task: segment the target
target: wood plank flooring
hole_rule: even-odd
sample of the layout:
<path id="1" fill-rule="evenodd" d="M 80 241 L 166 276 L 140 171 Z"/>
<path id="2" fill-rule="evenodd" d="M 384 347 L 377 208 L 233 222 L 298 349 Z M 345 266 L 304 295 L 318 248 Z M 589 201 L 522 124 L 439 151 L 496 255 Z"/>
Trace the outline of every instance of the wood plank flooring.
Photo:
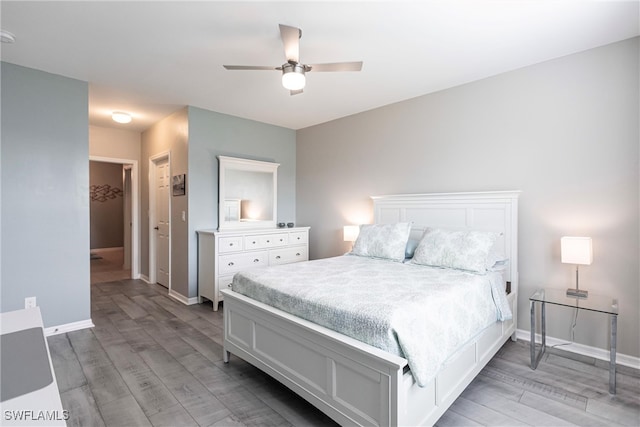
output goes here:
<path id="1" fill-rule="evenodd" d="M 91 250 L 90 268 L 91 272 L 90 280 L 91 284 L 111 281 L 128 279 L 132 277 L 130 269 L 124 269 L 124 248 L 109 248 L 107 249 L 95 249 Z"/>
<path id="2" fill-rule="evenodd" d="M 168 297 L 166 288 L 136 280 L 122 280 L 93 284 L 91 288 L 92 319 L 97 327 L 49 337 L 48 341 L 64 408 L 70 412 L 69 426 L 320 426 L 336 425 L 333 421 L 285 387 L 233 355 L 229 364 L 222 363 L 222 310 L 213 313 L 210 304 L 186 306 Z M 530 370 L 528 341 L 514 343 L 509 341 L 438 422 L 438 426 L 504 425 L 587 426 L 640 425 L 640 375 L 636 370 L 620 367 L 618 374 L 618 395 L 608 395 L 608 367 L 606 363 L 552 349 L 542 359 L 537 370 Z"/>

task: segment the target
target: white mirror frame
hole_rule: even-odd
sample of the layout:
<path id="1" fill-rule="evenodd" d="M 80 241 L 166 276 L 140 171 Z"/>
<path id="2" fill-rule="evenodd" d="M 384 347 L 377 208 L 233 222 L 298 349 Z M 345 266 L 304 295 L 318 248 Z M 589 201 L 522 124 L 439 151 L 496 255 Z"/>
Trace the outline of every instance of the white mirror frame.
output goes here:
<path id="1" fill-rule="evenodd" d="M 218 156 L 219 161 L 218 214 L 218 230 L 231 230 L 255 228 L 276 228 L 277 222 L 277 169 L 280 164 L 276 163 L 253 160 L 223 156 Z M 227 177 L 227 170 L 270 173 L 272 177 L 273 195 L 273 210 L 271 220 L 262 220 L 246 222 L 242 221 L 225 221 L 225 208 Z"/>

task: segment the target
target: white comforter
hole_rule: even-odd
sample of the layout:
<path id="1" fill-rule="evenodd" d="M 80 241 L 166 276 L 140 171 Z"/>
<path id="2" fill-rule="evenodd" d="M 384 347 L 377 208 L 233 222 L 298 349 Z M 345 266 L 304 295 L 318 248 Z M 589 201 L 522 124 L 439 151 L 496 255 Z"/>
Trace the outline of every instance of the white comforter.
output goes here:
<path id="1" fill-rule="evenodd" d="M 511 318 L 501 274 L 493 273 L 482 275 L 453 270 L 348 255 L 314 261 L 256 269 L 236 274 L 232 287 L 235 291 L 282 310 L 407 359 L 411 371 L 419 386 L 425 386 L 452 354 L 485 328 L 496 321 Z"/>

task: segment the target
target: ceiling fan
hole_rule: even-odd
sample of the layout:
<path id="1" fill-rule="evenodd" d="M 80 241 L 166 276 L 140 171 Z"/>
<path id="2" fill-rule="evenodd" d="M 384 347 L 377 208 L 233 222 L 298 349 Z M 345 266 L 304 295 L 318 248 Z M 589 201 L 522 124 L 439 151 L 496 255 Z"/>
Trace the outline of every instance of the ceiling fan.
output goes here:
<path id="1" fill-rule="evenodd" d="M 321 64 L 303 64 L 299 62 L 299 40 L 302 36 L 302 31 L 298 28 L 281 24 L 279 25 L 281 38 L 284 46 L 286 60 L 287 62 L 280 66 L 255 66 L 233 65 L 223 65 L 225 69 L 232 70 L 277 70 L 282 71 L 282 83 L 285 88 L 290 90 L 290 95 L 295 95 L 303 92 L 306 81 L 305 72 L 360 71 L 362 67 L 362 61 L 354 62 L 327 63 Z"/>

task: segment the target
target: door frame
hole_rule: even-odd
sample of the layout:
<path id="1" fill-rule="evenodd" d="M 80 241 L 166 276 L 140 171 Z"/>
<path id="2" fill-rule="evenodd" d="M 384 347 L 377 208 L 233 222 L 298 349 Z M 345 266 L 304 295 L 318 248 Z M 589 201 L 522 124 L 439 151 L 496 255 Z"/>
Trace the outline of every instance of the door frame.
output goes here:
<path id="1" fill-rule="evenodd" d="M 117 158 L 90 155 L 88 160 L 93 161 L 125 165 L 131 165 L 131 242 L 131 279 L 140 279 L 140 259 L 141 254 L 140 249 L 140 231 L 139 184 L 139 175 L 138 160 Z"/>
<path id="2" fill-rule="evenodd" d="M 157 249 L 157 236 L 154 229 L 154 225 L 157 221 L 156 202 L 156 191 L 155 187 L 156 179 L 156 166 L 159 161 L 167 160 L 169 171 L 169 175 L 171 178 L 171 158 L 170 151 L 165 151 L 149 157 L 149 219 L 149 283 L 157 283 L 156 271 Z M 171 266 L 172 255 L 171 251 L 172 241 L 171 201 L 170 193 L 168 198 L 169 226 L 169 282 L 167 288 L 169 293 L 171 293 Z"/>
<path id="3" fill-rule="evenodd" d="M 131 269 L 132 251 L 132 221 L 133 223 L 132 214 L 132 201 L 133 197 L 132 186 L 132 179 L 133 169 L 131 164 L 125 164 L 122 169 L 123 174 L 124 208 L 124 242 L 124 253 L 125 257 L 124 264 L 125 269 Z"/>

